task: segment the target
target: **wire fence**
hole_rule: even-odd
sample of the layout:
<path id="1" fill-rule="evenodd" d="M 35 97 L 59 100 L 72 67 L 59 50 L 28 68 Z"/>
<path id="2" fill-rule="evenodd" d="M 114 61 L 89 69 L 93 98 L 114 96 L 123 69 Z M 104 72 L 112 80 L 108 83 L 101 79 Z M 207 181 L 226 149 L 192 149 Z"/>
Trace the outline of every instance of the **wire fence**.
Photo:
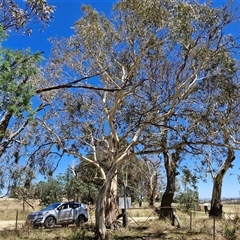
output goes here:
<path id="1" fill-rule="evenodd" d="M 186 229 L 191 232 L 200 233 L 205 233 L 210 236 L 214 240 L 224 237 L 224 239 L 237 239 L 237 235 L 239 235 L 238 229 L 239 221 L 239 214 L 240 212 L 223 212 L 222 217 L 209 217 L 208 213 L 206 213 L 203 211 L 189 211 L 188 214 L 179 214 L 182 223 L 182 227 Z"/>
<path id="2" fill-rule="evenodd" d="M 230 211 L 224 212 L 223 213 L 221 218 L 217 217 L 209 217 L 208 213 L 201 209 L 197 210 L 198 211 L 192 210 L 187 212 L 181 211 L 176 208 L 169 207 L 165 207 L 164 209 L 159 208 L 155 210 L 160 220 L 163 220 L 172 226 L 176 226 L 180 231 L 182 230 L 189 233 L 196 234 L 204 234 L 209 237 L 206 239 L 214 239 L 212 240 L 223 239 L 232 240 L 239 239 L 240 231 L 239 225 L 240 223 L 240 207 L 234 208 Z"/>
<path id="3" fill-rule="evenodd" d="M 149 208 L 138 208 L 127 211 L 128 218 L 135 224 L 142 229 L 151 219 L 162 219 L 170 225 L 174 225 L 178 228 L 189 232 L 196 233 L 204 233 L 208 235 L 211 239 L 215 240 L 219 239 L 219 236 L 223 236 L 227 239 L 240 239 L 235 236 L 240 235 L 238 228 L 240 221 L 240 208 L 232 208 L 232 211 L 223 212 L 222 218 L 213 217 L 209 217 L 208 213 L 200 209 L 199 211 L 189 211 L 188 213 L 180 211 L 176 208 L 171 208 L 169 207 L 164 210 L 169 210 L 170 208 L 169 214 L 165 215 L 164 212 L 159 212 L 155 209 Z M 0 210 L 1 221 L 9 221 L 8 227 L 14 229 L 20 228 L 28 215 L 28 211 L 24 211 L 17 209 L 6 209 L 4 210 Z M 90 222 L 94 221 L 94 213 L 95 207 L 89 207 L 89 212 Z M 134 210 L 140 210 L 144 217 L 134 216 L 132 214 Z"/>

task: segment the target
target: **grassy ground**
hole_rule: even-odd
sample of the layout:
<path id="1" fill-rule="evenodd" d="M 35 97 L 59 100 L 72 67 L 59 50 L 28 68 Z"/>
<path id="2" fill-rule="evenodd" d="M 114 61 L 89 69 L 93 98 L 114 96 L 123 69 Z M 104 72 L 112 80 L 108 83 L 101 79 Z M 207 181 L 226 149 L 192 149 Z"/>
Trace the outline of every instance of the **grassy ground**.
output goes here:
<path id="1" fill-rule="evenodd" d="M 131 222 L 127 228 L 120 227 L 116 230 L 108 230 L 108 240 L 141 240 L 158 240 L 165 239 L 186 240 L 213 240 L 213 224 L 211 219 L 199 220 L 196 225 L 195 224 L 191 231 L 188 226 L 189 222 L 183 223 L 183 227 L 180 229 L 171 225 L 169 221 L 162 221 L 155 219 L 142 224 L 144 222 Z M 0 239 L 17 240 L 48 240 L 52 239 L 57 240 L 94 240 L 94 226 L 87 222 L 83 228 L 79 229 L 74 226 L 70 226 L 66 228 L 56 227 L 50 230 L 42 228 L 38 229 L 33 229 L 23 225 L 19 230 L 8 230 L 0 231 Z M 222 221 L 216 221 L 216 227 L 215 240 L 219 239 L 234 240 L 240 239 L 238 227 L 234 227 L 233 223 Z"/>
<path id="2" fill-rule="evenodd" d="M 39 205 L 39 201 L 35 200 L 29 200 L 29 203 L 35 208 L 30 207 L 30 205 L 25 204 L 25 206 L 24 207 L 22 201 L 16 199 L 2 198 L 1 200 L 0 198 L 0 221 L 6 221 L 19 219 L 17 220 L 25 220 L 28 213 L 39 210 L 41 208 Z"/>
<path id="3" fill-rule="evenodd" d="M 240 239 L 240 221 L 237 215 L 240 211 L 240 205 L 224 205 L 225 218 L 221 220 L 211 219 L 202 211 L 194 211 L 189 214 L 177 211 L 181 224 L 181 228 L 171 225 L 171 221 L 169 219 L 159 220 L 153 209 L 148 209 L 144 204 L 142 208 L 132 209 L 128 209 L 128 214 L 129 224 L 127 228 L 123 228 L 121 222 L 119 222 L 118 230 L 108 230 L 108 240 L 114 239 L 119 240 L 138 240 L 142 239 L 155 240 L 159 239 L 192 240 L 236 240 Z M 94 208 L 89 207 L 89 222 L 79 229 L 74 226 L 70 226 L 66 228 L 56 227 L 50 230 L 42 228 L 38 229 L 33 229 L 24 224 L 17 229 L 11 230 L 4 230 L 0 231 L 0 240 L 45 240 L 55 239 L 60 240 L 87 240 L 94 239 Z M 33 211 L 30 207 L 26 207 L 25 211 L 22 211 L 22 203 L 16 200 L 0 200 L 0 220 L 16 220 L 16 213 L 18 213 L 18 218 L 25 220 L 28 213 L 29 212 Z M 41 208 L 37 202 L 32 202 L 35 211 Z"/>

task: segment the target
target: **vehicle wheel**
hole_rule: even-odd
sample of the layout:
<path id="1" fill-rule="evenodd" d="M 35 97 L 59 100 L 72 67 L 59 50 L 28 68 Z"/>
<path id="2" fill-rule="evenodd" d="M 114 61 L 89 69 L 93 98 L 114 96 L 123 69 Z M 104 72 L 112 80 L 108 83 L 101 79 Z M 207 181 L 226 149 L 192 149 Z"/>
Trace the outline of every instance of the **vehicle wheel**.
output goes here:
<path id="1" fill-rule="evenodd" d="M 78 227 L 85 223 L 85 217 L 82 215 L 80 215 L 80 217 L 79 215 L 76 223 L 77 227 Z"/>
<path id="2" fill-rule="evenodd" d="M 51 216 L 47 217 L 44 223 L 45 228 L 53 228 L 56 222 L 55 218 Z"/>
<path id="3" fill-rule="evenodd" d="M 38 229 L 39 227 L 39 225 L 33 225 L 33 229 Z"/>

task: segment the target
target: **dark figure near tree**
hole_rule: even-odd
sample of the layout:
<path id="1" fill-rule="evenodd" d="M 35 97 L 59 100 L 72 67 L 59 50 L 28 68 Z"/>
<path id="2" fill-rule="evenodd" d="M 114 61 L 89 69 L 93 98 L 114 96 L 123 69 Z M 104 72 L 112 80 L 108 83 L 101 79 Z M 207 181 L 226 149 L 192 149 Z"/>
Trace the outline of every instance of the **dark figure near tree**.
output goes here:
<path id="1" fill-rule="evenodd" d="M 220 217 L 222 217 L 223 210 L 222 207 L 223 209 L 223 204 L 220 200 Z"/>
<path id="2" fill-rule="evenodd" d="M 209 203 L 204 203 L 204 208 L 205 214 L 208 214 L 209 213 L 208 204 Z"/>
<path id="3" fill-rule="evenodd" d="M 139 196 L 139 207 L 143 206 L 142 205 L 142 201 L 143 197 L 141 196 Z"/>

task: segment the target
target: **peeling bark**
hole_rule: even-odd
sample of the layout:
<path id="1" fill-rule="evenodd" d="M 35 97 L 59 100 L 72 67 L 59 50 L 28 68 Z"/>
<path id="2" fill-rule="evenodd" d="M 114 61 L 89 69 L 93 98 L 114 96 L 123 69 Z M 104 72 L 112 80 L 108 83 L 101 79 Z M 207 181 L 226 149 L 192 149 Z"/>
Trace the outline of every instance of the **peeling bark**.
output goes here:
<path id="1" fill-rule="evenodd" d="M 106 200 L 105 215 L 105 222 L 106 228 L 111 229 L 113 229 L 117 218 L 117 203 L 116 199 L 117 191 L 117 178 L 115 174 L 115 177 L 112 179 L 111 184 L 107 192 Z"/>
<path id="2" fill-rule="evenodd" d="M 169 215 L 169 207 L 171 207 L 171 203 L 172 204 L 175 191 L 175 187 L 176 171 L 176 161 L 175 163 L 174 159 L 170 159 L 170 155 L 166 152 L 163 153 L 164 157 L 164 160 L 167 178 L 167 184 L 166 189 L 162 197 L 161 206 L 160 212 L 161 212 L 160 216 L 165 217 Z"/>
<path id="3" fill-rule="evenodd" d="M 164 164 L 166 172 L 167 180 L 167 184 L 166 189 L 163 195 L 161 203 L 161 207 L 160 212 L 161 212 L 160 217 L 161 215 L 164 217 L 169 215 L 169 209 L 171 209 L 171 207 L 173 200 L 175 192 L 175 187 L 176 177 L 178 174 L 177 170 L 178 164 L 180 160 L 180 154 L 182 150 L 182 147 L 178 147 L 173 153 L 169 153 L 168 151 L 164 151 L 163 153 L 164 159 Z M 165 141 L 163 146 L 166 148 L 167 146 L 166 140 L 166 136 L 164 137 Z"/>
<path id="4" fill-rule="evenodd" d="M 105 240 L 106 238 L 106 226 L 105 211 L 107 204 L 107 199 L 106 199 L 108 192 L 111 187 L 112 183 L 113 178 L 114 179 L 116 172 L 116 165 L 113 165 L 109 171 L 103 184 L 101 188 L 97 199 L 96 206 L 95 219 L 96 217 L 96 236 L 98 240 Z M 111 218 L 111 221 L 115 221 L 116 219 Z M 111 205 L 111 211 L 113 206 L 114 205 Z M 113 215 L 110 216 L 113 217 Z"/>

